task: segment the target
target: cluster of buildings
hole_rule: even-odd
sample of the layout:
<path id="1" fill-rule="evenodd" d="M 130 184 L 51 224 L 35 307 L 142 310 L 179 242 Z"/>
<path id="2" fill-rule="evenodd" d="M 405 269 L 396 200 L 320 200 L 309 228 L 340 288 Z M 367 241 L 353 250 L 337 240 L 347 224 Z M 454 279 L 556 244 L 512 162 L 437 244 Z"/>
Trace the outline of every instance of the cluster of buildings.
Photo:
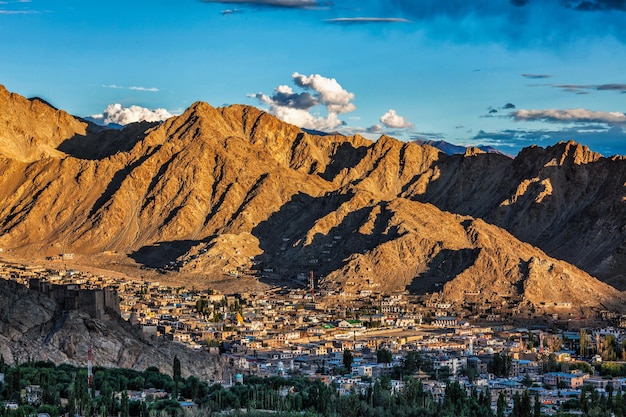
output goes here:
<path id="1" fill-rule="evenodd" d="M 431 297 L 419 297 L 408 294 L 379 294 L 367 289 L 350 293 L 314 293 L 306 289 L 277 288 L 257 294 L 226 294 L 164 286 L 157 282 L 139 282 L 116 278 L 96 277 L 76 271 L 54 271 L 38 268 L 5 265 L 0 267 L 0 276 L 27 284 L 33 289 L 51 295 L 64 309 L 85 308 L 97 319 L 113 311 L 143 330 L 145 337 L 166 338 L 194 349 L 205 349 L 216 354 L 222 354 L 239 373 L 267 376 L 299 375 L 320 378 L 335 385 L 341 394 L 368 389 L 377 378 L 389 376 L 393 390 L 402 390 L 405 365 L 409 355 L 418 353 L 422 363 L 411 371 L 436 398 L 444 393 L 446 381 L 456 379 L 468 388 L 490 388 L 495 401 L 500 392 L 505 392 L 510 400 L 515 393 L 530 389 L 549 410 L 579 394 L 582 386 L 589 385 L 599 390 L 626 389 L 626 380 L 601 378 L 574 365 L 577 353 L 597 353 L 595 360 L 600 361 L 606 338 L 611 335 L 620 346 L 626 335 L 620 327 L 626 320 L 606 312 L 591 318 L 550 315 L 532 320 L 532 327 L 514 326 L 512 308 L 503 303 L 497 308 L 454 306 Z M 494 360 L 508 359 L 505 372 L 494 372 Z M 344 357 L 347 350 L 353 359 L 347 369 Z M 378 356 L 381 349 L 390 354 L 384 361 Z M 219 381 L 227 385 L 236 381 Z"/>

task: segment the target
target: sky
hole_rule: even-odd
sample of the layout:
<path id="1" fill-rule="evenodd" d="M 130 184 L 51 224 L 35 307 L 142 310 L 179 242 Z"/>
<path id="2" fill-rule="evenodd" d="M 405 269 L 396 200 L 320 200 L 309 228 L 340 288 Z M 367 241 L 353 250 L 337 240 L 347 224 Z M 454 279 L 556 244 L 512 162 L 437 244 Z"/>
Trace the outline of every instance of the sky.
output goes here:
<path id="1" fill-rule="evenodd" d="M 308 129 L 362 135 L 374 140 L 384 133 L 402 140 L 442 140 L 464 146 L 490 145 L 512 155 L 533 144 L 546 147 L 563 140 L 575 140 L 606 156 L 626 153 L 626 0 L 277 0 L 145 0 L 96 2 L 72 0 L 0 0 L 0 83 L 9 90 L 27 97 L 37 96 L 74 115 L 94 118 L 101 123 L 127 124 L 140 120 L 161 120 L 181 113 L 195 101 L 204 101 L 216 107 L 242 103 L 259 107 L 286 121 Z"/>

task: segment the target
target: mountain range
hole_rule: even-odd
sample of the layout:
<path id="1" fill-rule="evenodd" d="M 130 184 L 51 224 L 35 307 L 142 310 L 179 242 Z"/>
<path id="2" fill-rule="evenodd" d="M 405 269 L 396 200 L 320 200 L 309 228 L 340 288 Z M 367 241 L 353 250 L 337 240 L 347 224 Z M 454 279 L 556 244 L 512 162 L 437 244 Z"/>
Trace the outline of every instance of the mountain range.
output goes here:
<path id="1" fill-rule="evenodd" d="M 0 246 L 18 256 L 36 259 L 72 251 L 84 264 L 111 265 L 125 259 L 149 268 L 157 268 L 201 286 L 265 270 L 293 280 L 313 270 L 323 288 L 347 291 L 363 287 L 383 291 L 439 292 L 440 298 L 454 302 L 476 293 L 489 302 L 517 296 L 524 304 L 539 307 L 567 301 L 582 307 L 622 310 L 626 285 L 626 158 L 606 158 L 575 142 L 561 142 L 546 148 L 534 146 L 522 150 L 515 158 L 470 147 L 462 154 L 449 155 L 428 144 L 406 143 L 384 135 L 374 142 L 360 136 L 308 133 L 252 106 L 237 105 L 217 109 L 204 102 L 196 102 L 183 113 L 160 123 L 135 123 L 118 130 L 102 127 L 59 110 L 40 99 L 28 99 L 0 88 Z"/>
<path id="2" fill-rule="evenodd" d="M 448 155 L 463 154 L 467 151 L 467 147 L 453 144 L 442 140 L 432 140 L 418 139 L 411 142 L 420 145 L 429 145 L 436 148 L 440 150 Z M 507 155 L 507 154 L 491 146 L 480 145 L 475 147 L 486 153 L 496 153 L 500 154 Z"/>

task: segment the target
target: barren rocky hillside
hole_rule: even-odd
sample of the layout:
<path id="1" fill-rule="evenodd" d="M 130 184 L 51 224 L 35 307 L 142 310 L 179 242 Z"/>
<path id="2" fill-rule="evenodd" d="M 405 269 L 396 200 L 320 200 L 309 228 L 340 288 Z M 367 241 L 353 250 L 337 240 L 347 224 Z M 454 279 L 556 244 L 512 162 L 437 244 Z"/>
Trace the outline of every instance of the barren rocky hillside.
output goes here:
<path id="1" fill-rule="evenodd" d="M 0 88 L 0 142 L 9 144 L 0 161 L 0 245 L 16 254 L 38 257 L 72 251 L 84 262 L 105 262 L 107 254 L 126 256 L 142 265 L 167 271 L 169 278 L 184 274 L 199 283 L 236 278 L 265 269 L 289 278 L 314 271 L 327 287 L 368 285 L 388 290 L 430 291 L 443 288 L 443 296 L 453 300 L 462 296 L 461 288 L 475 288 L 495 299 L 513 294 L 536 306 L 569 298 L 579 304 L 594 303 L 599 307 L 618 306 L 619 293 L 589 276 L 593 274 L 621 289 L 626 287 L 624 184 L 626 180 L 626 162 L 621 158 L 604 158 L 575 143 L 560 143 L 546 149 L 531 146 L 514 159 L 469 148 L 464 155 L 449 156 L 430 146 L 406 143 L 384 136 L 373 142 L 358 136 L 314 136 L 253 107 L 236 105 L 218 109 L 198 101 L 183 113 L 160 124 L 134 124 L 119 131 L 105 129 L 80 121 L 37 100 L 28 100 Z M 586 272 L 553 258 L 571 262 Z M 36 144 L 36 151 L 23 144 Z"/>
<path id="2" fill-rule="evenodd" d="M 49 360 L 55 363 L 68 363 L 86 367 L 88 348 L 92 348 L 95 363 L 99 366 L 144 369 L 154 365 L 166 373 L 171 373 L 174 356 L 178 356 L 181 361 L 181 368 L 186 375 L 193 374 L 206 378 L 219 379 L 229 370 L 221 363 L 218 355 L 211 355 L 204 351 L 193 351 L 179 344 L 161 339 L 150 339 L 142 336 L 140 328 L 134 328 L 120 318 L 113 315 L 106 319 L 95 319 L 84 312 L 77 310 L 62 313 L 53 299 L 15 283 L 0 278 L 0 298 L 3 302 L 0 306 L 0 353 L 6 362 L 12 363 L 16 360 L 23 361 L 31 358 L 35 360 Z"/>

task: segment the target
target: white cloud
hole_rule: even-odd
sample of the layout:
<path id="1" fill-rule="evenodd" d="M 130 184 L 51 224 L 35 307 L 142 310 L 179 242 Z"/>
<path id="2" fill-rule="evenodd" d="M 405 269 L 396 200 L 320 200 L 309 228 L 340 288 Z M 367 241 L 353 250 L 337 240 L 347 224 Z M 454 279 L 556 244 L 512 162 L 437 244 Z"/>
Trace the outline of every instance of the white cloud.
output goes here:
<path id="1" fill-rule="evenodd" d="M 354 111 L 357 107 L 350 101 L 354 99 L 354 94 L 347 91 L 333 78 L 327 78 L 317 74 L 306 76 L 296 72 L 292 74 L 295 84 L 305 89 L 311 89 L 316 92 L 316 96 L 321 104 L 324 104 L 329 112 L 342 114 Z"/>
<path id="2" fill-rule="evenodd" d="M 103 88 L 118 89 L 124 89 L 136 91 L 152 92 L 156 92 L 160 91 L 158 88 L 154 87 L 149 87 L 135 86 L 127 87 L 121 86 L 114 84 L 109 84 L 107 85 L 103 84 L 102 86 Z"/>
<path id="3" fill-rule="evenodd" d="M 401 116 L 397 114 L 395 110 L 390 109 L 380 118 L 380 122 L 384 124 L 387 128 L 393 128 L 397 129 L 412 128 L 413 124 Z"/>
<path id="4" fill-rule="evenodd" d="M 132 90 L 139 91 L 154 92 L 158 92 L 159 90 L 158 88 L 154 87 L 144 87 L 136 86 L 132 86 L 127 89 Z"/>
<path id="5" fill-rule="evenodd" d="M 248 96 L 255 98 L 261 102 L 270 106 L 270 112 L 282 120 L 303 128 L 326 131 L 335 129 L 345 124 L 337 115 L 354 111 L 357 107 L 351 102 L 354 98 L 354 94 L 346 90 L 333 78 L 329 78 L 316 74 L 307 76 L 294 72 L 292 76 L 294 83 L 306 91 L 299 93 L 294 92 L 292 88 L 286 85 L 281 85 L 275 88 L 274 94 L 270 96 L 262 93 L 253 94 Z M 327 113 L 326 117 L 317 115 L 311 111 L 317 106 L 324 106 Z"/>
<path id="6" fill-rule="evenodd" d="M 0 10 L 0 14 L 5 15 L 22 15 L 35 14 L 39 14 L 40 12 L 32 10 Z"/>
<path id="7" fill-rule="evenodd" d="M 519 110 L 511 113 L 511 116 L 518 121 L 541 121 L 557 123 L 568 123 L 587 122 L 617 124 L 626 124 L 626 115 L 621 112 L 608 112 L 594 111 L 580 108 L 575 109 L 557 110 L 559 109 L 538 110 Z"/>
<path id="8" fill-rule="evenodd" d="M 153 122 L 165 120 L 173 116 L 172 114 L 165 109 L 159 108 L 154 110 L 134 105 L 127 107 L 122 107 L 121 104 L 117 103 L 108 105 L 102 114 L 97 114 L 90 116 L 95 119 L 102 120 L 104 124 L 112 124 L 126 125 L 132 123 L 143 121 Z"/>
<path id="9" fill-rule="evenodd" d="M 338 117 L 336 113 L 329 113 L 326 117 L 316 116 L 305 110 L 281 106 L 273 108 L 273 112 L 278 118 L 287 122 L 303 128 L 324 131 L 336 129 L 344 124 Z"/>

